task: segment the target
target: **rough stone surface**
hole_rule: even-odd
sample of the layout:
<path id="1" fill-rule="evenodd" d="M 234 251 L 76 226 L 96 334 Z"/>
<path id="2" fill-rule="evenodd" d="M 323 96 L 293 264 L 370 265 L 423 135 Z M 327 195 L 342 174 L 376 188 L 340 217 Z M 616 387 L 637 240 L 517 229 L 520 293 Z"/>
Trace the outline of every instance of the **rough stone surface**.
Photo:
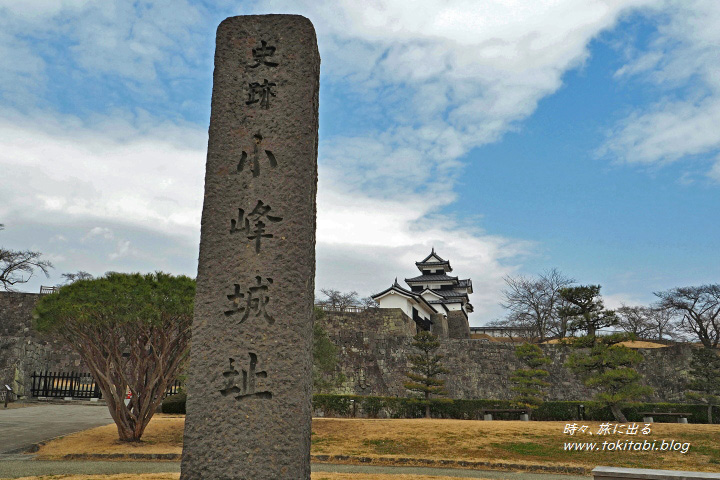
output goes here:
<path id="1" fill-rule="evenodd" d="M 87 370 L 80 357 L 60 340 L 47 335 L 41 335 L 32 329 L 32 313 L 40 294 L 15 292 L 0 292 L 0 385 L 9 384 L 19 396 L 29 396 L 31 387 L 33 372 L 49 371 L 78 372 L 86 372 Z"/>
<path id="2" fill-rule="evenodd" d="M 447 314 L 448 334 L 450 338 L 465 339 L 470 339 L 470 331 L 467 317 L 460 311 L 452 311 Z"/>
<path id="3" fill-rule="evenodd" d="M 358 313 L 349 312 L 341 313 L 326 312 L 325 328 L 334 344 L 340 348 L 338 355 L 340 370 L 348 379 L 335 393 L 374 395 L 406 396 L 407 392 L 401 387 L 405 379 L 403 374 L 410 366 L 406 356 L 412 352 L 412 337 L 416 332 L 415 323 L 399 309 L 376 309 Z M 16 375 L 20 380 L 20 389 L 24 385 L 29 395 L 31 371 L 87 371 L 78 357 L 57 340 L 42 337 L 31 330 L 32 309 L 39 295 L 24 293 L 0 293 L 0 372 L 3 376 L 0 381 L 8 384 Z M 519 365 L 512 346 L 481 339 L 445 339 L 441 340 L 441 349 L 452 372 L 447 378 L 447 385 L 453 398 L 487 398 L 508 399 L 513 396 L 507 377 Z M 684 402 L 684 386 L 691 357 L 691 348 L 684 344 L 657 349 L 640 349 L 645 361 L 638 368 L 647 384 L 655 388 L 654 401 Z M 553 361 L 548 381 L 552 384 L 549 400 L 586 400 L 592 395 L 576 376 L 562 366 L 569 352 L 566 348 L 547 344 L 543 348 Z M 285 332 L 279 328 L 273 331 L 273 335 L 284 338 Z"/>
<path id="4" fill-rule="evenodd" d="M 412 334 L 410 328 L 398 330 L 397 326 L 413 321 L 399 309 L 380 309 L 357 313 L 339 313 L 327 312 L 324 325 L 330 339 L 338 348 L 339 371 L 348 379 L 335 393 L 407 397 L 408 393 L 403 387 L 410 365 L 408 355 L 416 352 L 412 345 Z M 452 372 L 445 376 L 449 397 L 473 399 L 511 399 L 514 395 L 509 377 L 515 369 L 523 367 L 515 356 L 515 347 L 511 344 L 486 340 L 444 338 L 437 353 L 444 355 L 443 365 Z M 645 359 L 638 368 L 646 383 L 656 389 L 652 401 L 684 402 L 684 385 L 691 357 L 691 348 L 686 345 L 676 345 L 665 348 L 639 350 Z M 553 362 L 548 366 L 550 386 L 548 400 L 588 400 L 595 393 L 584 386 L 579 378 L 563 366 L 570 352 L 570 348 L 554 345 L 542 345 L 543 350 Z M 388 330 L 384 325 L 394 326 Z"/>
<path id="5" fill-rule="evenodd" d="M 448 338 L 449 334 L 448 329 L 448 322 L 447 318 L 443 315 L 438 313 L 439 314 L 431 314 L 431 318 L 430 318 L 433 323 L 431 328 L 431 332 L 435 335 L 440 338 Z"/>
<path id="6" fill-rule="evenodd" d="M 181 480 L 268 479 L 310 479 L 311 363 L 312 317 L 314 294 L 319 63 L 315 32 L 309 19 L 292 15 L 231 17 L 218 27 L 199 261 L 188 387 L 188 396 Z"/>

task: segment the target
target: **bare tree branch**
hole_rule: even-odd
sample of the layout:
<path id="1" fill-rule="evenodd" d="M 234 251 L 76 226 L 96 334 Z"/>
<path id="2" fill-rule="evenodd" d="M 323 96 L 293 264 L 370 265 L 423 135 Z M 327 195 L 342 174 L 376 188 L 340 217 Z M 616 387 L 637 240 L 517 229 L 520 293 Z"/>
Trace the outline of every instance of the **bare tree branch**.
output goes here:
<path id="1" fill-rule="evenodd" d="M 561 303 L 560 290 L 574 283 L 574 280 L 561 274 L 558 270 L 554 268 L 543 273 L 538 278 L 530 278 L 521 276 L 504 278 L 507 288 L 503 291 L 504 301 L 501 305 L 510 311 L 507 317 L 507 326 L 525 327 L 532 331 L 534 336 L 540 341 L 553 334 L 564 337 L 567 330 L 559 325 L 558 308 Z"/>
<path id="2" fill-rule="evenodd" d="M 691 334 L 696 338 L 707 348 L 716 348 L 720 340 L 720 284 L 711 284 L 694 287 L 684 287 L 676 288 L 666 291 L 653 293 L 659 298 L 658 307 L 678 316 L 680 320 L 678 327 L 681 330 Z"/>

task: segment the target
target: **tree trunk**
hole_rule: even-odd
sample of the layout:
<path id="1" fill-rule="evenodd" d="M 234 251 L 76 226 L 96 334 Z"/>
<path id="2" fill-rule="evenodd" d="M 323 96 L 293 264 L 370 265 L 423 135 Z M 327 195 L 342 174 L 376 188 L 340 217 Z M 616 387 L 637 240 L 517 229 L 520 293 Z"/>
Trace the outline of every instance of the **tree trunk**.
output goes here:
<path id="1" fill-rule="evenodd" d="M 431 418 L 430 411 L 429 392 L 425 392 L 425 418 Z"/>
<path id="2" fill-rule="evenodd" d="M 610 408 L 616 421 L 621 422 L 627 422 L 627 420 L 618 405 L 610 405 Z"/>

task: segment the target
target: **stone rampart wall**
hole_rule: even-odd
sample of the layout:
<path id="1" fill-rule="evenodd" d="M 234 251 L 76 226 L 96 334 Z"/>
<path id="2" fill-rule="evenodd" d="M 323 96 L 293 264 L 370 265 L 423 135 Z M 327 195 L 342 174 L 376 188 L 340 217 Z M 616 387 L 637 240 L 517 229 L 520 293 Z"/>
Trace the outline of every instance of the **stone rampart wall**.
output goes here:
<path id="1" fill-rule="evenodd" d="M 331 313 L 326 318 L 327 329 L 331 339 L 339 349 L 338 358 L 341 370 L 347 380 L 336 393 L 391 396 L 408 396 L 403 384 L 406 380 L 404 373 L 409 370 L 408 354 L 415 353 L 410 332 L 401 335 L 398 330 L 386 331 L 379 327 L 378 315 L 385 319 L 382 324 L 396 325 L 404 315 L 400 310 L 387 309 L 368 315 L 364 313 L 341 314 Z M 443 365 L 452 372 L 446 376 L 446 386 L 452 398 L 509 399 L 513 397 L 509 378 L 513 371 L 523 366 L 515 357 L 513 344 L 485 340 L 442 338 L 439 354 L 444 355 Z M 652 401 L 683 401 L 683 380 L 689 368 L 690 346 L 677 345 L 665 348 L 640 350 L 645 359 L 638 369 L 644 376 L 647 384 L 656 389 Z M 570 352 L 570 348 L 554 345 L 543 345 L 543 351 L 553 360 L 549 367 L 549 400 L 588 400 L 594 393 L 582 384 L 579 378 L 563 366 Z M 361 328 L 367 320 L 374 328 Z"/>
<path id="2" fill-rule="evenodd" d="M 413 353 L 412 337 L 416 332 L 416 323 L 399 309 L 376 309 L 358 313 L 326 312 L 324 322 L 330 338 L 338 348 L 339 368 L 348 380 L 335 392 L 364 395 L 407 396 L 408 392 L 403 388 L 404 374 L 409 369 L 408 354 Z M 32 330 L 32 312 L 40 294 L 0 292 L 0 382 L 10 384 L 22 394 L 29 391 L 32 371 L 87 371 L 79 357 L 59 340 L 40 335 Z M 446 376 L 446 385 L 452 398 L 487 398 L 508 399 L 513 396 L 509 379 L 510 374 L 521 365 L 515 357 L 513 345 L 486 340 L 443 338 L 439 353 L 445 355 L 444 365 L 453 372 Z M 647 384 L 655 388 L 654 401 L 682 401 L 684 379 L 689 369 L 690 346 L 676 345 L 665 348 L 640 350 L 645 360 L 638 370 L 644 375 Z M 570 351 L 567 347 L 547 345 L 542 348 L 553 361 L 549 368 L 551 385 L 549 399 L 560 400 L 585 400 L 592 397 L 592 392 L 573 374 L 563 366 Z"/>
<path id="3" fill-rule="evenodd" d="M 40 294 L 11 292 L 0 292 L 0 382 L 11 385 L 19 395 L 29 395 L 32 380 L 31 376 L 34 371 L 86 371 L 78 355 L 73 352 L 59 340 L 48 336 L 38 334 L 32 327 L 32 313 Z"/>

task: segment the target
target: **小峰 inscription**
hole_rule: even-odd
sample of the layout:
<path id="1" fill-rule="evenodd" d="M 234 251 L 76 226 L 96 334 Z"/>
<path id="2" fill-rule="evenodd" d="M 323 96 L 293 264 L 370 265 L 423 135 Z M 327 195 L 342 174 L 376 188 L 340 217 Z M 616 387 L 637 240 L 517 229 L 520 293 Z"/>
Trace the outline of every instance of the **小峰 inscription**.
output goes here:
<path id="1" fill-rule="evenodd" d="M 267 225 L 265 221 L 276 223 L 283 221 L 282 217 L 268 215 L 272 208 L 261 201 L 258 201 L 254 208 L 249 214 L 245 215 L 245 210 L 241 208 L 238 211 L 238 219 L 231 219 L 230 233 L 244 232 L 248 240 L 254 241 L 256 254 L 260 252 L 261 244 L 263 238 L 273 238 L 274 234 L 266 233 L 265 229 Z"/>
<path id="2" fill-rule="evenodd" d="M 278 163 L 276 158 L 270 150 L 260 148 L 263 139 L 262 134 L 258 133 L 254 135 L 254 145 L 252 155 L 252 166 L 251 170 L 254 178 L 260 176 L 260 150 L 263 150 L 271 168 L 277 167 Z M 242 151 L 240 159 L 237 166 L 237 173 L 241 173 L 245 168 L 246 162 L 248 158 L 248 152 Z"/>

